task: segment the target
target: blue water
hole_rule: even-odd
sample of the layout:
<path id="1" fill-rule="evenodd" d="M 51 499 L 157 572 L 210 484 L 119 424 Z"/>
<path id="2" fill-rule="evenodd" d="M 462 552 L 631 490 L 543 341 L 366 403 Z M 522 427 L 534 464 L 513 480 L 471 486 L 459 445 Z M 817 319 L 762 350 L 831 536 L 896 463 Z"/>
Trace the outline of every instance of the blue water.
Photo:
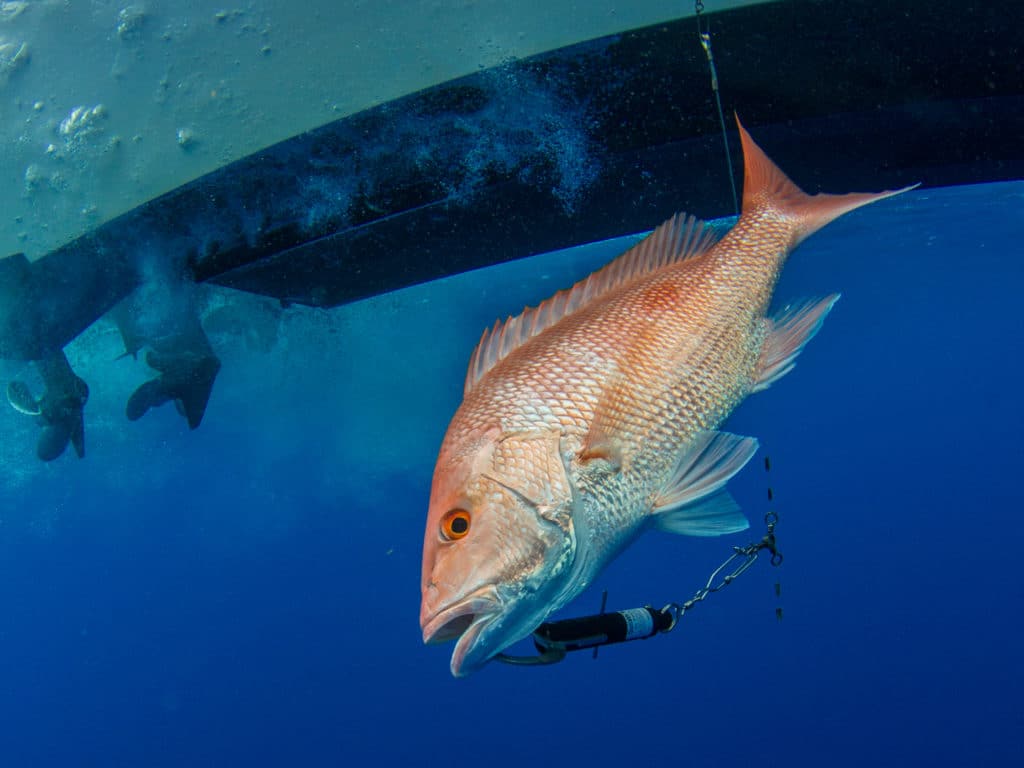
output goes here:
<path id="1" fill-rule="evenodd" d="M 0 486 L 0 763 L 5 766 L 545 765 L 1018 765 L 1024 757 L 1024 664 L 1020 651 L 1024 594 L 1019 545 L 1024 538 L 1022 415 L 1024 328 L 1021 305 L 1024 182 L 915 192 L 849 215 L 804 244 L 791 259 L 777 294 L 780 301 L 841 291 L 844 296 L 789 377 L 743 404 L 727 425 L 732 432 L 757 436 L 773 459 L 770 477 L 753 461 L 733 485 L 753 524 L 752 531 L 717 541 L 650 534 L 627 551 L 566 613 L 594 613 L 606 587 L 611 609 L 688 598 L 734 545 L 760 537 L 768 483 L 774 488 L 784 564 L 776 570 L 762 561 L 729 588 L 695 608 L 671 635 L 572 658 L 555 667 L 524 670 L 493 664 L 464 681 L 449 677 L 449 646 L 422 647 L 418 622 L 420 544 L 435 450 L 461 393 L 465 361 L 483 326 L 553 292 L 621 250 L 623 243 L 608 243 L 495 268 L 324 313 L 298 309 L 273 314 L 266 303 L 224 292 L 206 298 L 229 303 L 227 330 L 213 338 L 225 363 L 203 426 L 191 434 L 168 406 L 129 426 L 120 415 L 126 395 L 144 376 L 141 363 L 119 360 L 112 330 L 100 328 L 71 348 L 71 357 L 94 390 L 86 412 L 89 456 L 37 465 L 31 424 L 5 408 Z"/>

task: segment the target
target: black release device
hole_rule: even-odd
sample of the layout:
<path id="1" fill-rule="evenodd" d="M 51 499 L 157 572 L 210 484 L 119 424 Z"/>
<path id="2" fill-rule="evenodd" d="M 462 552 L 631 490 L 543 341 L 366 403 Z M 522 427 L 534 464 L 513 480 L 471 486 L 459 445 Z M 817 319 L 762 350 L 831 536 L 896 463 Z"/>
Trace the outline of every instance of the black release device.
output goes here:
<path id="1" fill-rule="evenodd" d="M 674 619 L 671 613 L 647 606 L 640 608 L 544 623 L 533 634 L 534 642 L 541 655 L 560 654 L 633 640 L 648 638 L 672 628 Z"/>

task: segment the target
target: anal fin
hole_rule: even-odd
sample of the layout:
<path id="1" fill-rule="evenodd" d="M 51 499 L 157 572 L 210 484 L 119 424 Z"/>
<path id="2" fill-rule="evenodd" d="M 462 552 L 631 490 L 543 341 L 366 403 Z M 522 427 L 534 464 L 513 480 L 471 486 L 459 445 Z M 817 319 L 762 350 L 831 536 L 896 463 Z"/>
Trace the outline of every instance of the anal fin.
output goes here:
<path id="1" fill-rule="evenodd" d="M 654 500 L 652 510 L 655 526 L 670 532 L 695 536 L 715 536 L 744 530 L 750 526 L 736 503 L 725 489 L 725 485 L 752 457 L 758 446 L 756 439 L 723 432 L 705 432 L 697 436 L 680 455 L 670 477 Z"/>
<path id="2" fill-rule="evenodd" d="M 755 382 L 752 392 L 762 391 L 787 374 L 795 365 L 796 358 L 810 340 L 820 329 L 828 313 L 840 297 L 838 293 L 826 297 L 788 306 L 768 320 L 770 329 L 764 343 L 758 363 Z"/>

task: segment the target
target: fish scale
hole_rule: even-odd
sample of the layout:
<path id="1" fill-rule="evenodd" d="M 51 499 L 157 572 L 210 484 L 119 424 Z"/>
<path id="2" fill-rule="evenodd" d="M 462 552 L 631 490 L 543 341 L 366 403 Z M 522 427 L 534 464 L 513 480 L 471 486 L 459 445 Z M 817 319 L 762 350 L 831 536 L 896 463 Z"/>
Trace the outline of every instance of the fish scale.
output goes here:
<path id="1" fill-rule="evenodd" d="M 529 632 L 590 584 L 603 567 L 650 522 L 672 532 L 704 536 L 740 531 L 748 525 L 724 487 L 756 451 L 756 440 L 715 431 L 748 394 L 768 387 L 792 368 L 795 357 L 818 329 L 837 296 L 814 301 L 770 318 L 766 314 L 786 256 L 805 238 L 844 212 L 895 193 L 807 196 L 780 172 L 739 126 L 745 161 L 743 211 L 736 225 L 717 243 L 697 220 L 678 214 L 602 270 L 537 306 L 486 331 L 472 357 L 466 377 L 464 399 L 449 425 L 436 465 L 424 544 L 421 620 L 425 639 L 458 637 L 450 668 L 455 675 L 465 675 Z M 442 520 L 453 512 L 468 522 L 457 536 L 446 535 Z"/>
<path id="2" fill-rule="evenodd" d="M 616 371 L 627 371 L 626 391 L 616 407 L 636 439 L 661 434 L 668 443 L 716 426 L 749 389 L 764 333 L 738 333 L 737 328 L 754 326 L 765 302 L 757 296 L 738 296 L 734 286 L 727 281 L 736 250 L 726 237 L 709 254 L 661 268 L 603 297 L 523 344 L 487 374 L 467 398 L 461 411 L 467 433 L 480 424 L 498 421 L 508 431 L 527 431 L 543 427 L 563 429 L 567 435 L 582 439 L 593 423 L 595 412 Z M 697 373 L 686 378 L 675 371 L 680 363 Z M 537 401 L 556 404 L 549 412 L 535 407 Z M 661 452 L 667 447 L 659 440 L 652 450 Z M 693 350 L 679 363 L 680 349 Z M 462 435 L 454 428 L 450 437 L 456 442 Z M 656 409 L 649 406 L 660 399 L 664 406 Z M 775 250 L 781 253 L 785 242 L 778 241 Z M 725 290 L 714 290 L 715 277 Z M 568 350 L 585 350 L 587 354 L 571 354 Z M 694 351 L 693 339 L 703 340 Z M 679 411 L 688 404 L 688 414 Z"/>

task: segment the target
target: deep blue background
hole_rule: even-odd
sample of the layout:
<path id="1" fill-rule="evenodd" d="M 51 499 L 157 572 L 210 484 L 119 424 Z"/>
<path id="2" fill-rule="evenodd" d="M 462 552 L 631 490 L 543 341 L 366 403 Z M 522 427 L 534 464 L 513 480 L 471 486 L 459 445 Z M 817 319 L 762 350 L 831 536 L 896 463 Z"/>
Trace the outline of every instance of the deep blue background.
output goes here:
<path id="1" fill-rule="evenodd" d="M 209 766 L 486 763 L 493 766 L 646 763 L 801 765 L 1017 765 L 1024 759 L 1024 664 L 1020 651 L 1024 589 L 1019 546 L 1024 536 L 1022 409 L 1024 183 L 916 192 L 849 215 L 809 241 L 793 256 L 777 294 L 782 301 L 841 290 L 843 297 L 790 376 L 740 407 L 727 427 L 759 438 L 774 460 L 770 481 L 755 461 L 732 486 L 754 523 L 751 532 L 722 540 L 693 540 L 652 533 L 628 550 L 569 612 L 593 613 L 606 587 L 612 609 L 688 598 L 733 544 L 759 537 L 768 481 L 775 489 L 784 566 L 773 570 L 765 562 L 685 617 L 675 634 L 530 671 L 494 665 L 463 681 L 448 676 L 449 647 L 422 647 L 417 623 L 420 543 L 434 453 L 460 395 L 465 361 L 484 324 L 546 296 L 622 248 L 615 244 L 508 265 L 325 313 L 294 309 L 280 318 L 277 344 L 268 354 L 222 338 L 225 366 L 203 427 L 190 435 L 168 407 L 128 426 L 117 413 L 142 364 L 112 361 L 102 333 L 72 349 L 92 386 L 88 459 L 38 466 L 31 456 L 33 433 L 24 419 L 6 411 L 0 421 L 8 452 L 23 444 L 25 459 L 0 465 L 0 763 L 5 766 Z M 239 299 L 238 330 L 246 329 L 246 299 Z"/>

